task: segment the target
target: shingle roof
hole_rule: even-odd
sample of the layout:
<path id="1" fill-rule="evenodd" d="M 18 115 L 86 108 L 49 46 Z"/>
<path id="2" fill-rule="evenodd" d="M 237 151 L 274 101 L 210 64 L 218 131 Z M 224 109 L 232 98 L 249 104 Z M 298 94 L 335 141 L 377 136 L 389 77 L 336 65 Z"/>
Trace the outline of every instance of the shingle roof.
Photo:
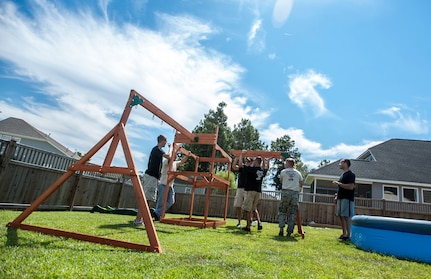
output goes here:
<path id="1" fill-rule="evenodd" d="M 25 121 L 24 120 L 12 117 L 8 118 L 0 121 L 0 133 L 6 133 L 13 136 L 25 138 L 32 139 L 45 142 L 52 146 L 62 154 L 78 159 L 79 157 L 73 152 L 52 138 L 48 135 L 40 131 Z"/>
<path id="2" fill-rule="evenodd" d="M 47 136 L 23 120 L 17 118 L 11 117 L 0 121 L 0 131 L 9 133 L 10 134 L 16 135 L 33 138 L 45 140 Z"/>
<path id="3" fill-rule="evenodd" d="M 431 184 L 431 141 L 396 139 L 391 139 L 382 143 L 370 148 L 356 159 L 351 160 L 351 169 L 356 175 L 356 180 L 369 180 L 392 181 L 409 182 L 418 183 Z M 310 172 L 306 182 L 308 182 L 317 176 L 339 176 L 341 173 L 338 165 L 339 161 L 337 161 Z M 374 158 L 374 161 L 366 160 L 370 155 Z"/>

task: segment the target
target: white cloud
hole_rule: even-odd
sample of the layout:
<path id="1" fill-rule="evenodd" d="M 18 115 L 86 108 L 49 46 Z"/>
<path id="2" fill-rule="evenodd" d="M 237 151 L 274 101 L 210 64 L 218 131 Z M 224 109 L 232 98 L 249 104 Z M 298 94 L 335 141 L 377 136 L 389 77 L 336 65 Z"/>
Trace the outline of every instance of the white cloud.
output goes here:
<path id="1" fill-rule="evenodd" d="M 98 3 L 99 6 L 102 11 L 103 15 L 104 15 L 105 21 L 109 21 L 108 14 L 108 6 L 111 1 L 112 0 L 99 0 Z"/>
<path id="2" fill-rule="evenodd" d="M 385 115 L 392 116 L 390 117 L 395 117 L 399 114 L 401 109 L 398 107 L 391 107 L 387 109 L 380 110 L 378 113 Z"/>
<path id="3" fill-rule="evenodd" d="M 324 101 L 315 87 L 320 87 L 324 89 L 329 89 L 332 85 L 331 80 L 324 75 L 316 72 L 312 70 L 310 70 L 303 74 L 299 74 L 289 75 L 289 87 L 290 91 L 288 95 L 291 101 L 302 109 L 307 111 L 308 113 L 312 113 L 316 116 L 321 116 L 327 112 Z"/>
<path id="4" fill-rule="evenodd" d="M 335 161 L 341 158 L 356 158 L 370 147 L 377 145 L 382 141 L 365 141 L 357 145 L 349 145 L 342 143 L 338 144 L 335 146 L 327 148 L 323 148 L 321 144 L 306 138 L 303 130 L 291 127 L 287 129 L 280 127 L 278 123 L 274 123 L 260 133 L 263 140 L 268 143 L 277 139 L 285 135 L 290 135 L 291 140 L 295 141 L 295 146 L 301 154 L 303 162 L 311 168 L 317 168 L 318 164 L 323 160 Z"/>
<path id="5" fill-rule="evenodd" d="M 264 30 L 262 27 L 262 20 L 259 18 L 254 21 L 254 22 L 251 27 L 248 36 L 247 44 L 248 48 L 248 51 L 252 53 L 260 53 L 264 50 L 266 46 L 265 43 L 265 39 L 266 35 Z"/>
<path id="6" fill-rule="evenodd" d="M 385 115 L 390 117 L 392 121 L 378 122 L 377 124 L 384 133 L 391 131 L 401 131 L 410 133 L 415 134 L 427 134 L 429 131 L 429 124 L 427 120 L 423 118 L 419 112 L 409 113 L 410 109 L 404 106 L 392 106 L 392 107 L 378 111 L 377 113 L 380 114 Z"/>
<path id="7" fill-rule="evenodd" d="M 154 31 L 130 25 L 118 26 L 82 8 L 79 15 L 45 1 L 35 2 L 31 17 L 21 14 L 13 3 L 3 2 L 0 6 L 0 59 L 10 63 L 11 78 L 18 78 L 34 82 L 39 87 L 40 95 L 27 97 L 20 100 L 5 100 L 1 103 L 2 116 L 12 116 L 21 118 L 43 131 L 50 134 L 57 140 L 71 149 L 85 152 L 91 147 L 117 123 L 129 96 L 130 89 L 136 90 L 187 129 L 191 130 L 209 109 L 215 109 L 222 99 L 229 103 L 233 114 L 247 116 L 247 112 L 234 102 L 240 95 L 239 85 L 244 69 L 231 61 L 229 57 L 212 50 L 203 48 L 199 42 L 219 30 L 192 17 L 183 17 L 157 14 L 161 31 Z M 173 135 L 173 129 L 158 119 L 153 120 L 151 113 L 141 108 L 134 111 L 127 126 L 133 145 L 139 145 L 146 133 L 143 126 L 157 132 Z M 100 1 L 101 7 L 109 7 L 109 1 Z M 43 104 L 39 99 L 49 100 Z"/>

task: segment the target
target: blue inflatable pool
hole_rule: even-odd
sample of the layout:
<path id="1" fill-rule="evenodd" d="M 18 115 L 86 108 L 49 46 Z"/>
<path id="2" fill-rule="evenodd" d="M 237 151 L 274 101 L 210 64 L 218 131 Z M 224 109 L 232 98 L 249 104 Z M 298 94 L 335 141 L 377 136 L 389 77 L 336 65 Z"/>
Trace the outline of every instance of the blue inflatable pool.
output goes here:
<path id="1" fill-rule="evenodd" d="M 431 264 L 431 221 L 396 218 L 372 216 L 358 215 L 352 218 L 352 242 L 359 248 L 364 250 L 392 256 L 402 259 L 407 259 Z"/>

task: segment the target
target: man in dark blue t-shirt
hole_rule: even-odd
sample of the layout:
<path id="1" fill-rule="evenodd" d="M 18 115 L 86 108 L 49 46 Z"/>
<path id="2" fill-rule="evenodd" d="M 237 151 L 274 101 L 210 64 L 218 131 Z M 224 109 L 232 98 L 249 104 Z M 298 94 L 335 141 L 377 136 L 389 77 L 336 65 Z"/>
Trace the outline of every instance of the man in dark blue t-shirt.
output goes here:
<path id="1" fill-rule="evenodd" d="M 345 240 L 349 240 L 351 235 L 351 219 L 354 215 L 354 206 L 355 184 L 355 175 L 350 169 L 351 162 L 347 159 L 341 159 L 339 163 L 339 167 L 343 170 L 343 172 L 338 181 L 331 181 L 334 185 L 338 186 L 338 190 L 336 198 L 337 209 L 336 212 L 337 216 L 339 216 L 341 222 L 343 234 L 338 239 Z"/>

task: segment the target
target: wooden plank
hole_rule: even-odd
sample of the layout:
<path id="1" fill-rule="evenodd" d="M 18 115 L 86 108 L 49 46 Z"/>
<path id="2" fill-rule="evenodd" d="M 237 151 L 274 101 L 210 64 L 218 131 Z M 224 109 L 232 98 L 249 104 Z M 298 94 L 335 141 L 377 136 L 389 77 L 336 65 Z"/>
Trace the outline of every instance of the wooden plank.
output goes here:
<path id="1" fill-rule="evenodd" d="M 130 168 L 122 167 L 110 166 L 90 165 L 76 164 L 74 164 L 69 167 L 69 170 L 78 171 L 78 170 L 82 171 L 97 172 L 104 174 L 109 173 L 114 173 L 118 174 L 131 175 L 134 173 L 134 169 Z"/>
<path id="2" fill-rule="evenodd" d="M 263 158 L 286 159 L 288 155 L 288 153 L 272 151 L 252 150 L 247 150 L 243 156 L 243 158 L 248 157 L 257 157 L 259 156 Z M 230 153 L 236 157 L 238 157 L 241 155 L 242 151 L 243 150 L 230 150 Z"/>
<path id="3" fill-rule="evenodd" d="M 140 104 L 140 105 L 145 108 L 156 116 L 175 129 L 185 136 L 190 140 L 194 139 L 193 138 L 193 134 L 164 112 L 136 91 L 135 90 L 131 90 L 131 95 L 135 95 L 144 101 Z"/>
<path id="4" fill-rule="evenodd" d="M 71 238 L 78 240 L 100 244 L 107 245 L 129 249 L 136 250 L 152 252 L 157 252 L 161 253 L 161 247 L 151 246 L 135 243 L 118 240 L 96 236 L 85 234 L 67 231 L 49 228 L 31 225 L 15 223 L 9 223 L 7 226 L 9 227 L 38 232 L 40 233 L 62 237 Z"/>
<path id="5" fill-rule="evenodd" d="M 226 224 L 226 221 L 222 220 L 215 220 L 200 218 L 191 218 L 185 217 L 187 218 L 164 218 L 159 221 L 162 223 L 171 224 L 175 225 L 184 226 L 189 226 L 201 228 L 212 228 L 224 225 Z"/>
<path id="6" fill-rule="evenodd" d="M 219 158 L 215 157 L 217 158 L 207 157 L 199 157 L 199 161 L 202 163 L 203 162 L 207 162 L 224 163 L 228 163 L 232 162 L 232 160 L 229 156 L 229 158 Z"/>

